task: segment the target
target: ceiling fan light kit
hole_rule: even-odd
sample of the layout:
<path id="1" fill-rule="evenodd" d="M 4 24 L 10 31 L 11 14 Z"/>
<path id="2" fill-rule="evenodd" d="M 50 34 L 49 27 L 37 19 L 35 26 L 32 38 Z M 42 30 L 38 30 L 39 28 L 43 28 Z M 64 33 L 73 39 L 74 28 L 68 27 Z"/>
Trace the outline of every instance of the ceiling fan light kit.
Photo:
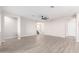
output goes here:
<path id="1" fill-rule="evenodd" d="M 41 16 L 42 18 L 40 19 L 44 20 L 47 20 L 49 18 L 47 17 Z"/>

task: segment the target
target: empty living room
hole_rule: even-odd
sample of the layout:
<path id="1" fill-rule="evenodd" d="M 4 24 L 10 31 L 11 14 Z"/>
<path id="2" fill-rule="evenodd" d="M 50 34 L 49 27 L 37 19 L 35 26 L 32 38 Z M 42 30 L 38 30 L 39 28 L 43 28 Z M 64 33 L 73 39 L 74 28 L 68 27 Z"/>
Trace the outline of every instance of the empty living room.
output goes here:
<path id="1" fill-rule="evenodd" d="M 0 53 L 79 53 L 79 6 L 0 6 Z"/>

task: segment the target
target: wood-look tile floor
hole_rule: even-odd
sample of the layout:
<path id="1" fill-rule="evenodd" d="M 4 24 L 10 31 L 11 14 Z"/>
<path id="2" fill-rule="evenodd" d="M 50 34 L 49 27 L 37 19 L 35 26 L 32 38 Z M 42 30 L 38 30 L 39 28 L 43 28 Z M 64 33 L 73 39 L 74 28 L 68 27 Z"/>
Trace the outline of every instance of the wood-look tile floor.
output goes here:
<path id="1" fill-rule="evenodd" d="M 79 51 L 79 43 L 74 41 L 76 40 L 74 39 L 70 39 L 66 38 L 68 39 L 64 38 L 57 37 L 44 35 L 38 35 L 40 36 L 35 36 L 25 37 L 20 40 L 16 39 L 7 39 L 5 44 L 2 46 L 0 46 L 0 52 L 3 53 L 78 53 Z"/>

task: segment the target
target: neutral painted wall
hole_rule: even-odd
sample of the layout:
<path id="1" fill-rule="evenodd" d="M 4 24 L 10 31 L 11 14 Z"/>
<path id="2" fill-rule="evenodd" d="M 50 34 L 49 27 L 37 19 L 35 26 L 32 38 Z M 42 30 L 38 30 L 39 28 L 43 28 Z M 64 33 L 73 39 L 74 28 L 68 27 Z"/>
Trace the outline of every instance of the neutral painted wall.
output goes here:
<path id="1" fill-rule="evenodd" d="M 70 19 L 67 23 L 67 27 L 66 36 L 76 36 L 76 20 L 77 19 L 74 18 Z"/>
<path id="2" fill-rule="evenodd" d="M 69 18 L 64 18 L 60 19 L 54 20 L 50 22 L 46 22 L 45 25 L 45 29 L 44 27 L 45 31 L 44 29 L 44 34 L 54 36 L 61 37 L 65 37 L 66 33 L 66 25 L 68 21 Z"/>
<path id="3" fill-rule="evenodd" d="M 16 37 L 17 33 L 17 20 L 14 18 L 10 18 L 12 17 L 5 16 L 4 19 L 4 37 L 3 38 L 5 39 L 12 38 Z"/>
<path id="4" fill-rule="evenodd" d="M 0 33 L 1 31 L 1 14 L 0 16 Z"/>
<path id="5" fill-rule="evenodd" d="M 0 17 L 0 39 L 1 39 L 1 17 Z M 1 16 L 1 15 L 0 15 Z"/>
<path id="6" fill-rule="evenodd" d="M 74 36 L 75 34 L 74 30 L 75 32 L 74 25 L 75 27 L 74 23 L 74 19 L 69 20 L 71 19 L 62 19 L 64 18 L 58 20 L 54 20 L 50 22 L 43 22 L 43 28 L 42 32 L 41 30 L 42 34 L 54 36 L 61 37 L 70 36 Z M 21 37 L 25 36 L 29 36 L 36 35 L 36 24 L 37 22 L 36 21 L 32 21 L 28 19 L 21 18 Z M 4 38 L 9 37 L 15 37 L 17 34 L 17 20 L 12 18 L 9 18 L 5 23 L 5 32 L 4 30 L 5 34 L 4 36 L 6 37 Z M 72 21 L 71 22 L 71 20 L 72 20 Z M 7 23 L 7 21 L 8 21 L 8 22 Z"/>
<path id="7" fill-rule="evenodd" d="M 70 18 L 63 18 L 61 19 L 53 20 L 50 22 L 42 22 L 44 23 L 43 28 L 42 32 L 41 30 L 42 34 L 55 36 L 60 37 L 65 37 L 67 34 L 67 36 L 71 36 L 72 35 L 73 37 L 74 33 L 74 29 L 72 30 L 71 31 L 70 27 L 75 28 L 73 26 L 74 26 L 73 22 L 75 21 L 70 21 Z M 26 18 L 21 18 L 21 37 L 26 36 L 36 35 L 36 27 L 35 27 L 37 22 Z M 17 22 L 11 21 L 15 23 Z M 8 30 L 6 30 L 7 32 L 8 34 Z M 16 33 L 15 31 L 14 33 Z M 8 25 L 9 25 L 9 24 L 8 23 Z M 72 24 L 72 27 L 71 25 Z M 11 27 L 10 26 L 10 28 L 11 28 Z"/>
<path id="8" fill-rule="evenodd" d="M 0 39 L 1 39 L 1 17 L 0 17 Z M 1 16 L 1 15 L 0 15 Z"/>
<path id="9" fill-rule="evenodd" d="M 36 22 L 34 21 L 32 21 L 28 19 L 23 19 L 22 17 L 21 22 L 21 36 L 24 37 L 22 36 L 27 36 L 36 35 L 36 27 L 35 26 Z"/>

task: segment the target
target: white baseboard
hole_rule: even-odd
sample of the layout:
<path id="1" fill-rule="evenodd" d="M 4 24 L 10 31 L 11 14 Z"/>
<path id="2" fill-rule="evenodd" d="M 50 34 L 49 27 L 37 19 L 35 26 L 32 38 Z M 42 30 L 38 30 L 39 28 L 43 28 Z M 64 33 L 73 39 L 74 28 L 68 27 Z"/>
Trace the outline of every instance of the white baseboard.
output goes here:
<path id="1" fill-rule="evenodd" d="M 65 36 L 58 36 L 46 34 L 40 34 L 43 35 L 53 36 L 58 37 L 65 38 Z M 12 36 L 14 37 L 6 37 L 3 39 L 10 39 L 17 38 L 17 36 Z M 36 36 L 36 34 L 34 35 L 22 35 L 21 38 L 24 37 L 35 36 Z"/>
<path id="2" fill-rule="evenodd" d="M 34 36 L 36 35 L 22 35 L 24 36 L 20 36 L 23 37 Z"/>
<path id="3" fill-rule="evenodd" d="M 60 36 L 48 34 L 44 34 L 42 35 L 46 35 L 58 37 L 65 38 L 65 36 L 64 35 Z"/>
<path id="4" fill-rule="evenodd" d="M 17 38 L 17 36 L 12 36 L 14 37 L 5 37 L 2 39 L 10 39 Z"/>

